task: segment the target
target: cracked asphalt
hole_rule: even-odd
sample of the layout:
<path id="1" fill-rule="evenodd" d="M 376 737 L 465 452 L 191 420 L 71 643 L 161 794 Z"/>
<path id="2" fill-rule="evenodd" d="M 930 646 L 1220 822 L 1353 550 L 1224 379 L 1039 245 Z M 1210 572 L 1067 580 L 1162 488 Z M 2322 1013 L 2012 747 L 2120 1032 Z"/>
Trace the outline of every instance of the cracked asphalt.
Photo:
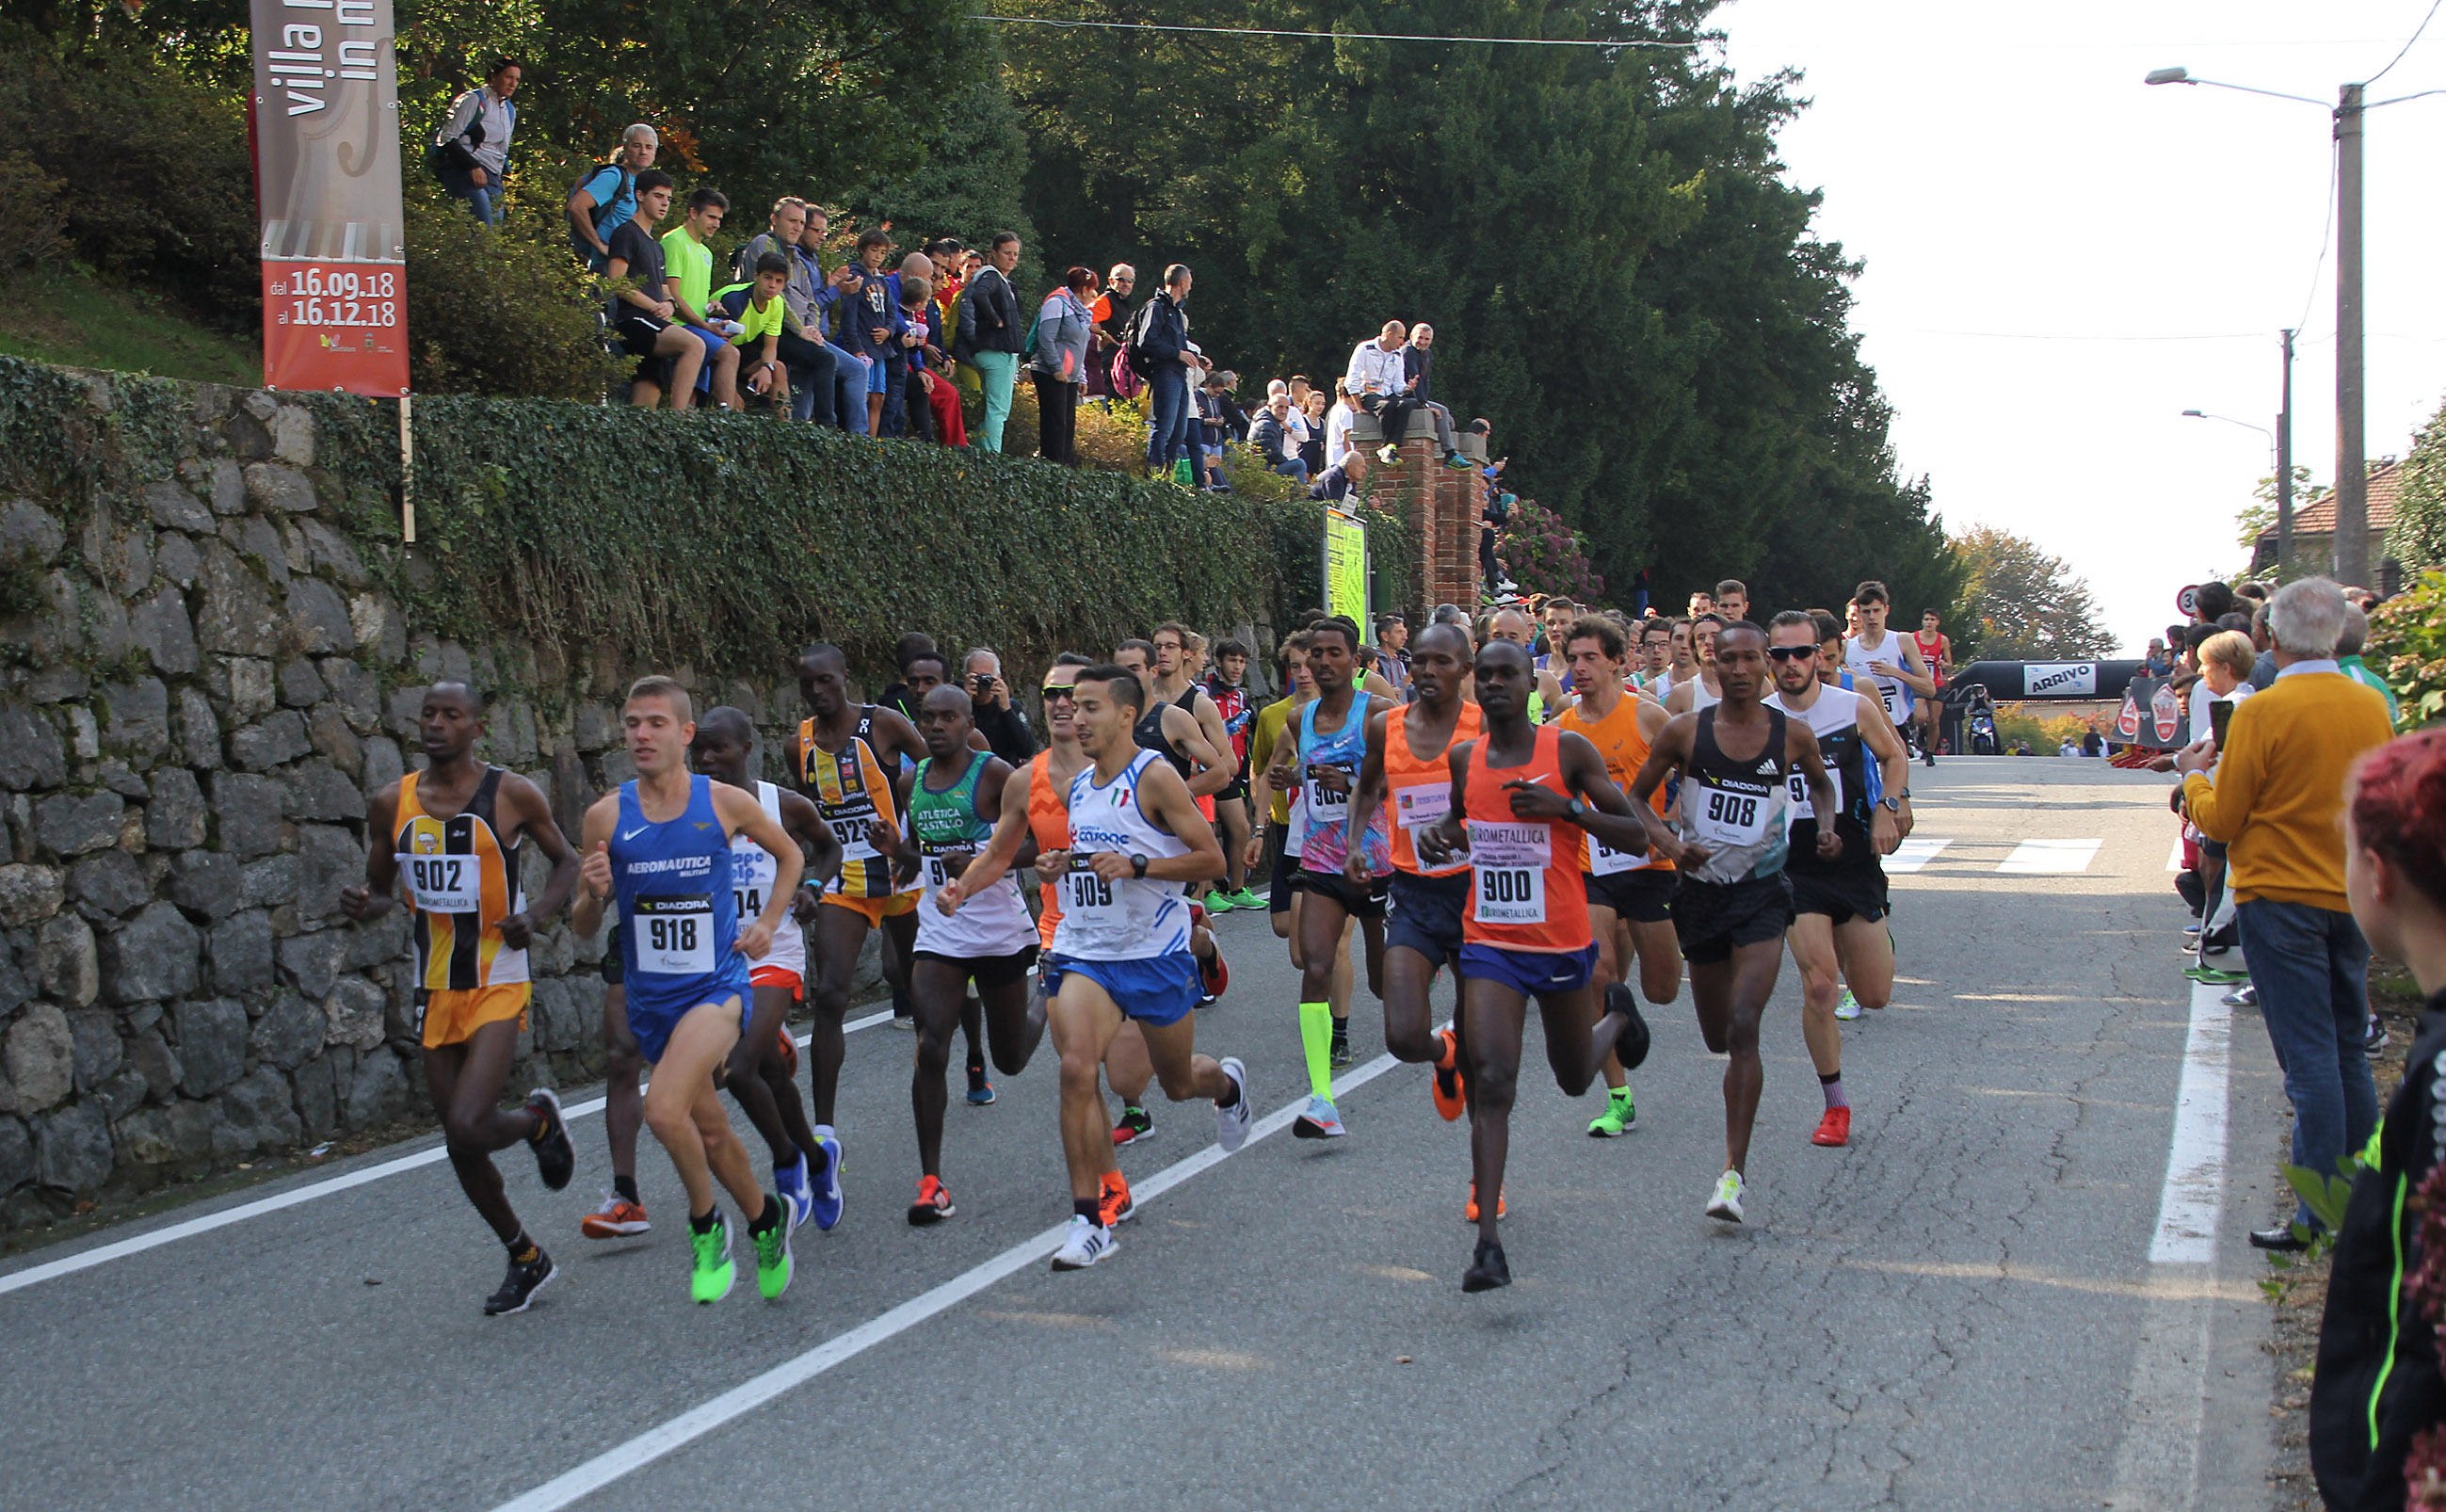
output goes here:
<path id="1" fill-rule="evenodd" d="M 641 1508 L 706 1495 L 851 1508 L 953 1499 L 1024 1508 L 1115 1499 L 1150 1506 L 2015 1508 L 2171 1504 L 2118 1489 L 2137 1352 L 2148 1347 L 2148 1262 L 2188 1016 L 2162 781 L 2069 761 L 1988 759 L 1915 772 L 1921 835 L 1954 841 L 1921 873 L 1894 879 L 1901 979 L 1893 1006 L 1846 1028 L 1853 1144 L 1832 1152 L 1807 1143 L 1822 1106 L 1800 1039 L 1797 976 L 1787 962 L 1765 1026 L 1766 1076 L 1744 1228 L 1702 1216 L 1722 1155 L 1721 1061 L 1704 1053 L 1686 998 L 1650 1011 L 1656 1049 L 1635 1078 L 1639 1129 L 1611 1143 L 1582 1133 L 1601 1106 L 1524 1075 L 1509 1186 L 1511 1290 L 1465 1297 L 1465 1132 L 1434 1115 L 1421 1072 L 1399 1067 L 1342 1101 L 1351 1138 L 1324 1145 L 1270 1137 L 1148 1202 L 1107 1262 L 1072 1276 L 1030 1265 L 608 1484 L 591 1502 Z M 853 1034 L 842 1096 L 849 1213 L 836 1232 L 800 1231 L 797 1286 L 772 1306 L 744 1285 L 715 1308 L 688 1305 L 676 1183 L 649 1136 L 643 1176 L 656 1233 L 631 1243 L 590 1244 L 574 1229 L 608 1173 L 599 1116 L 577 1121 L 578 1181 L 546 1194 L 521 1153 L 503 1157 L 513 1201 L 565 1271 L 525 1316 L 481 1317 L 501 1259 L 440 1163 L 0 1295 L 0 1427 L 12 1505 L 493 1507 L 1028 1239 L 1065 1216 L 1049 1049 L 988 1108 L 950 1106 L 945 1169 L 960 1216 L 931 1231 L 902 1220 L 916 1176 L 903 1035 L 886 1026 Z M 2233 1151 L 2208 1355 L 2194 1506 L 2264 1505 L 2268 1383 L 2242 1232 L 2273 1213 L 2274 1072 L 2255 1018 L 2234 1023 Z M 1220 920 L 1234 984 L 1199 1028 L 1202 1047 L 1247 1057 L 1261 1110 L 1302 1093 L 1292 972 L 1261 916 Z M 1158 1137 L 1123 1162 L 1139 1181 L 1213 1140 L 1206 1109 L 1156 1105 Z M 1997 875 L 1996 863 L 2028 838 L 2102 839 L 2079 876 Z M 1381 1018 L 1363 987 L 1352 1023 L 1361 1061 L 1381 1050 Z M 94 1245 L 179 1220 L 202 1207 L 93 1236 Z"/>

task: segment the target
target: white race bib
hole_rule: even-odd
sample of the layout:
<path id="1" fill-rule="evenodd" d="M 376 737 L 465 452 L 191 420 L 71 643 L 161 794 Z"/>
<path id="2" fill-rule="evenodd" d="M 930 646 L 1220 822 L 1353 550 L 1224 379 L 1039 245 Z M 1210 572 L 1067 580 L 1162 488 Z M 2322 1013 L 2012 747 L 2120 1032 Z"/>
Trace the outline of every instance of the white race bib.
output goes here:
<path id="1" fill-rule="evenodd" d="M 1081 863 L 1063 876 L 1061 896 L 1064 915 L 1077 917 L 1086 923 L 1119 923 L 1125 906 L 1116 902 L 1113 880 L 1100 877 Z"/>
<path id="2" fill-rule="evenodd" d="M 1391 791 L 1396 824 L 1408 836 L 1414 854 L 1418 855 L 1421 873 L 1427 875 L 1458 872 L 1468 863 L 1456 861 L 1440 868 L 1430 867 L 1418 848 L 1421 834 L 1441 822 L 1450 811 L 1450 783 L 1446 781 L 1395 787 Z"/>
<path id="3" fill-rule="evenodd" d="M 1810 785 L 1805 774 L 1796 769 L 1788 777 L 1787 836 L 1804 820 L 1814 818 L 1814 810 L 1811 805 Z M 1824 770 L 1834 791 L 1834 808 L 1837 815 L 1841 813 L 1845 802 L 1841 771 L 1839 767 L 1829 765 Z"/>
<path id="4" fill-rule="evenodd" d="M 1652 864 L 1652 859 L 1647 851 L 1628 852 L 1615 850 L 1591 834 L 1589 838 L 1589 870 L 1591 876 L 1605 876 L 1646 868 Z"/>
<path id="5" fill-rule="evenodd" d="M 871 842 L 869 832 L 877 816 L 870 804 L 863 811 L 827 819 L 842 849 L 843 863 L 876 859 L 880 855 Z"/>
<path id="6" fill-rule="evenodd" d="M 955 874 L 947 858 L 941 855 L 928 854 L 922 858 L 920 878 L 922 887 L 929 893 L 937 892 L 950 881 Z"/>
<path id="7" fill-rule="evenodd" d="M 1545 822 L 1505 823 L 1472 820 L 1469 824 L 1470 859 L 1475 877 L 1477 919 L 1484 924 L 1538 925 L 1546 921 L 1545 871 L 1552 853 L 1552 828 Z"/>
<path id="8" fill-rule="evenodd" d="M 480 858 L 473 855 L 434 855 L 399 854 L 396 858 L 401 876 L 419 910 L 440 914 L 471 914 L 480 912 L 481 876 Z"/>
<path id="9" fill-rule="evenodd" d="M 642 973 L 675 975 L 702 975 L 714 970 L 715 958 L 712 900 L 708 895 L 658 895 L 635 898 L 630 925 L 635 943 L 637 969 Z"/>
<path id="10" fill-rule="evenodd" d="M 1324 785 L 1316 777 L 1310 776 L 1304 779 L 1303 797 L 1306 809 L 1314 822 L 1327 823 L 1346 820 L 1350 794 L 1346 791 L 1336 791 Z"/>
<path id="11" fill-rule="evenodd" d="M 1689 811 L 1700 838 L 1713 846 L 1742 847 L 1758 844 L 1764 837 L 1768 821 L 1769 797 L 1731 791 L 1700 782 L 1684 795 L 1692 802 Z"/>

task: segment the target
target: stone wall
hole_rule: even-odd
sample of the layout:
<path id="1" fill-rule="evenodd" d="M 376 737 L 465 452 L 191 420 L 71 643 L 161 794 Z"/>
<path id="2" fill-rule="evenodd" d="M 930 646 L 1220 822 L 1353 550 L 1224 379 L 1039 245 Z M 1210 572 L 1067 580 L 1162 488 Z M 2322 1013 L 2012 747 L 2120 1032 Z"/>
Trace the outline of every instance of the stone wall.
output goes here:
<path id="1" fill-rule="evenodd" d="M 587 802 L 630 773 L 617 743 L 616 694 L 635 669 L 610 648 L 460 645 L 426 632 L 383 586 L 399 568 L 343 477 L 317 465 L 314 406 L 264 393 L 195 386 L 166 459 L 97 488 L 90 478 L 20 466 L 0 498 L 0 569 L 12 616 L 0 625 L 0 1229 L 47 1221 L 77 1201 L 221 1167 L 251 1154 L 429 1116 L 413 1034 L 405 912 L 361 929 L 338 914 L 338 890 L 363 877 L 367 798 L 413 765 L 419 690 L 437 675 L 469 678 L 492 698 L 486 755 L 536 781 L 571 834 Z M 538 981 L 512 1087 L 581 1081 L 600 1072 L 598 942 L 574 938 L 564 917 L 530 952 Z M 769 754 L 800 714 L 794 684 L 700 686 L 700 700 L 739 704 L 759 722 Z M 107 431 L 113 386 L 93 382 L 88 420 Z M 540 886 L 544 867 L 529 847 L 527 886 Z"/>

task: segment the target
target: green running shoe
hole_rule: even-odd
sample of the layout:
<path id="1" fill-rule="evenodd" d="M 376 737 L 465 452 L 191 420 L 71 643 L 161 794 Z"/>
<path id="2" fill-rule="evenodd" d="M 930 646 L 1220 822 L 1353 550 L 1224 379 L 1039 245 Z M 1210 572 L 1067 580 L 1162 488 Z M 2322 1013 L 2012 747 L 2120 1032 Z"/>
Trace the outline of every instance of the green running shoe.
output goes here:
<path id="1" fill-rule="evenodd" d="M 1238 906 L 1232 893 L 1216 888 L 1209 892 L 1202 899 L 1202 906 L 1209 915 L 1218 916 L 1232 911 Z"/>
<path id="2" fill-rule="evenodd" d="M 1268 898 L 1257 894 L 1245 885 L 1232 896 L 1234 908 L 1244 910 L 1265 910 L 1268 906 Z"/>
<path id="3" fill-rule="evenodd" d="M 717 1208 L 711 1229 L 700 1233 L 690 1224 L 689 1237 L 693 1257 L 690 1295 L 698 1304 L 710 1304 L 726 1296 L 736 1282 L 736 1267 L 729 1255 L 729 1235 L 725 1219 Z"/>
<path id="4" fill-rule="evenodd" d="M 789 1286 L 795 1273 L 790 1242 L 790 1222 L 775 1198 L 767 1195 L 768 1209 L 783 1215 L 782 1219 L 761 1233 L 751 1228 L 750 1237 L 755 1251 L 757 1281 L 761 1295 L 768 1301 L 780 1298 Z"/>
<path id="5" fill-rule="evenodd" d="M 2194 981 L 2209 985 L 2230 986 L 2249 981 L 2248 972 L 2230 972 L 2206 966 L 2197 966 L 2190 969 L 2184 973 Z"/>
<path id="6" fill-rule="evenodd" d="M 1839 1020 L 1848 1021 L 1858 1019 L 1862 1014 L 1862 1009 L 1852 990 L 1845 988 L 1834 1011 L 1834 1017 Z"/>
<path id="7" fill-rule="evenodd" d="M 1610 1090 L 1607 1109 L 1590 1124 L 1588 1130 L 1590 1137 L 1609 1139 L 1624 1136 L 1636 1126 L 1635 1107 L 1630 1090 L 1627 1087 Z"/>

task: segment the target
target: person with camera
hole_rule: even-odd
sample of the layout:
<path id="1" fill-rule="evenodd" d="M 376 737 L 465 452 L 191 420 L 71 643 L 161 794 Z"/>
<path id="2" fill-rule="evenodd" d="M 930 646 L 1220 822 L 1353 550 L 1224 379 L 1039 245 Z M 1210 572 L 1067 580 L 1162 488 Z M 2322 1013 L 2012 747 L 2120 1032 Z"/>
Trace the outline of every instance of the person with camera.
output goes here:
<path id="1" fill-rule="evenodd" d="M 970 649 L 964 659 L 963 686 L 972 701 L 974 728 L 985 737 L 991 753 L 1016 767 L 1025 765 L 1039 748 L 1025 712 L 1014 707 L 1008 686 L 1003 676 L 1000 654 L 988 647 Z"/>

